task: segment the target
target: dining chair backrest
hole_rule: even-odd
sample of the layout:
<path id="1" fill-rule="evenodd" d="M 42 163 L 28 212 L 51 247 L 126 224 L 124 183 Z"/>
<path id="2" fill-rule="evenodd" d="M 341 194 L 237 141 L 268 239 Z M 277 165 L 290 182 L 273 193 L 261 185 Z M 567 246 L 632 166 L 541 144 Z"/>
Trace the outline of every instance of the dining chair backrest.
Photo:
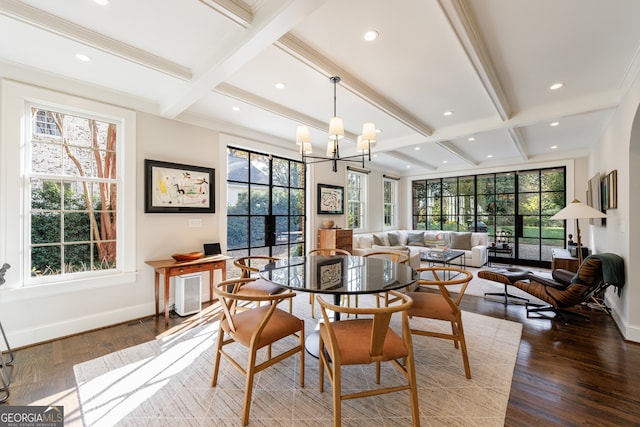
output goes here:
<path id="1" fill-rule="evenodd" d="M 241 270 L 241 278 L 247 278 L 252 276 L 252 274 L 257 273 L 261 267 L 271 262 L 278 261 L 279 258 L 267 256 L 244 256 L 246 257 L 241 257 L 234 260 L 234 266 Z"/>
<path id="2" fill-rule="evenodd" d="M 373 252 L 368 252 L 363 255 L 363 257 L 370 257 L 386 259 L 390 260 L 397 263 L 406 264 L 409 260 L 409 256 L 408 254 L 396 251 L 371 251 Z"/>
<path id="3" fill-rule="evenodd" d="M 342 255 L 349 256 L 352 254 L 351 253 L 345 250 L 336 248 L 316 248 L 318 249 L 313 249 L 308 252 L 308 255 L 331 256 Z"/>

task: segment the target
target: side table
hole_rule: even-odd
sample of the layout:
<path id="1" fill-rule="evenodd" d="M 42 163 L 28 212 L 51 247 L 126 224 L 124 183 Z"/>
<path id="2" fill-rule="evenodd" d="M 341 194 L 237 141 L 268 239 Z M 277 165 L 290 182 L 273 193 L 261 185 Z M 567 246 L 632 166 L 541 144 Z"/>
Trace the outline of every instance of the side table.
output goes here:
<path id="1" fill-rule="evenodd" d="M 487 246 L 488 261 L 487 264 L 488 267 L 492 267 L 491 262 L 491 256 L 496 257 L 497 254 L 507 255 L 503 258 L 512 258 L 513 254 L 513 248 L 510 244 L 506 247 L 502 245 L 491 246 L 491 245 Z"/>
<path id="2" fill-rule="evenodd" d="M 159 316 L 159 277 L 162 273 L 164 277 L 164 309 L 165 327 L 168 327 L 169 311 L 170 277 L 187 274 L 209 271 L 210 302 L 213 298 L 213 280 L 214 270 L 219 269 L 222 274 L 222 280 L 226 280 L 226 262 L 232 257 L 221 255 L 213 255 L 190 261 L 175 261 L 174 259 L 156 260 L 144 261 L 155 269 L 155 306 L 156 316 Z"/>

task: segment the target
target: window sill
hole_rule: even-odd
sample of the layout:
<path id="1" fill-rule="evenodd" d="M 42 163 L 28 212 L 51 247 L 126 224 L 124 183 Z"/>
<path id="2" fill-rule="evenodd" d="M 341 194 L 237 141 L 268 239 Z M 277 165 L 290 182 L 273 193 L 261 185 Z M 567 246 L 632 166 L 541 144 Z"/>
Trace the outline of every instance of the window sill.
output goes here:
<path id="1" fill-rule="evenodd" d="M 18 287 L 6 287 L 0 290 L 0 297 L 3 303 L 13 302 L 37 298 L 50 297 L 81 292 L 96 289 L 135 283 L 138 272 L 129 272 L 127 273 L 119 273 L 75 280 L 63 281 L 38 285 L 33 285 Z"/>

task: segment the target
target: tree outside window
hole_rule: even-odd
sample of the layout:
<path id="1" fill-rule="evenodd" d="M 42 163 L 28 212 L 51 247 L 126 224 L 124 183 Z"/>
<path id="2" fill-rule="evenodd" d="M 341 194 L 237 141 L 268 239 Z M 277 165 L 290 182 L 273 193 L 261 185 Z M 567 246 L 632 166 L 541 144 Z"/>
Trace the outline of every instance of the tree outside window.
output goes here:
<path id="1" fill-rule="evenodd" d="M 116 249 L 117 235 L 116 231 L 117 203 L 116 146 L 117 124 L 91 118 L 69 114 L 37 106 L 31 106 L 30 159 L 30 169 L 27 174 L 28 180 L 30 239 L 29 251 L 31 276 L 51 276 L 116 268 L 117 259 Z"/>

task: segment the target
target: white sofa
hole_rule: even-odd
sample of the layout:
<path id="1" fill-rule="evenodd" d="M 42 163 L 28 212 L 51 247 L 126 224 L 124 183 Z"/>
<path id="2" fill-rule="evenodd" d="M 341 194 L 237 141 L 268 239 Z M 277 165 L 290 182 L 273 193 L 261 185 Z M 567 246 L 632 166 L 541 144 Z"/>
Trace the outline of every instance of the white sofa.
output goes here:
<path id="1" fill-rule="evenodd" d="M 393 230 L 383 232 L 372 233 L 354 234 L 352 254 L 361 256 L 367 252 L 379 250 L 394 250 L 410 253 L 410 265 L 414 268 L 420 267 L 420 253 L 431 247 L 441 246 L 464 251 L 465 266 L 482 267 L 487 263 L 488 257 L 487 251 L 488 239 L 488 232 L 461 232 L 426 230 Z"/>

